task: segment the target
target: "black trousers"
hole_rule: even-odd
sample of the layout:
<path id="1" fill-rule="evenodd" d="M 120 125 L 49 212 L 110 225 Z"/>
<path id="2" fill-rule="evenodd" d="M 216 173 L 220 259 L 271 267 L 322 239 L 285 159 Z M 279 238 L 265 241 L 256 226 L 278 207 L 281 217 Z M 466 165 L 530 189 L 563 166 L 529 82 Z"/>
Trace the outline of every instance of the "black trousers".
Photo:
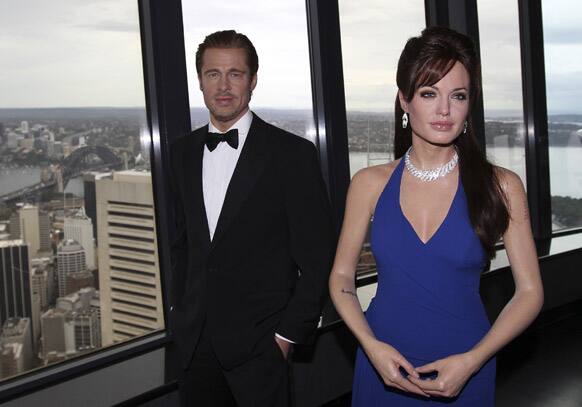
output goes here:
<path id="1" fill-rule="evenodd" d="M 290 365 L 285 359 L 273 336 L 272 343 L 256 357 L 230 370 L 226 370 L 221 367 L 212 348 L 207 332 L 203 332 L 197 347 L 190 367 L 182 373 L 179 379 L 179 392 L 182 407 L 289 407 L 293 406 L 290 382 Z"/>

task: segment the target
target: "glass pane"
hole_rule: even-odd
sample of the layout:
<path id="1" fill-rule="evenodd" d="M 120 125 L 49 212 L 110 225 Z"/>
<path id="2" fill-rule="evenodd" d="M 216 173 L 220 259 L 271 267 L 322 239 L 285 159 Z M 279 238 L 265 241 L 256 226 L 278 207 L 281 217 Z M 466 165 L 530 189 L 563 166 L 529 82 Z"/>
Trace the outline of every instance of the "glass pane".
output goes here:
<path id="1" fill-rule="evenodd" d="M 256 48 L 259 59 L 258 81 L 250 102 L 251 109 L 263 119 L 283 129 L 315 141 L 312 105 L 311 83 L 305 2 L 289 0 L 264 3 L 258 0 L 242 2 L 233 0 L 205 3 L 203 7 L 199 2 L 182 1 L 186 57 L 192 125 L 193 129 L 200 127 L 208 123 L 209 116 L 199 87 L 195 64 L 195 54 L 198 46 L 208 34 L 221 30 L 233 29 L 247 36 Z"/>
<path id="2" fill-rule="evenodd" d="M 525 187 L 526 183 L 525 162 L 525 137 L 523 121 L 523 110 L 518 5 L 517 1 L 490 0 L 477 2 L 479 21 L 480 52 L 481 56 L 485 126 L 486 148 L 488 159 L 493 163 L 511 170 L 519 175 Z"/>
<path id="3" fill-rule="evenodd" d="M 425 24 L 424 2 L 365 1 L 339 0 L 344 81 L 347 116 L 350 164 L 350 172 L 352 176 L 360 169 L 372 165 L 384 163 L 393 160 L 394 116 L 394 105 L 397 92 L 396 73 L 398 59 L 408 38 L 419 35 Z M 399 12 L 394 12 L 396 4 Z"/>
<path id="4" fill-rule="evenodd" d="M 21 0 L 6 0 L 0 3 L 0 49 L 2 72 L 0 78 L 0 216 L 0 378 L 7 378 L 38 367 L 79 356 L 106 346 L 164 328 L 153 198 L 149 159 L 150 139 L 146 121 L 138 11 L 136 1 L 96 2 Z"/>
<path id="5" fill-rule="evenodd" d="M 425 17 L 424 2 L 366 1 L 340 0 L 339 5 L 343 66 L 348 134 L 350 171 L 351 177 L 360 169 L 370 166 L 385 163 L 394 160 L 394 106 L 397 93 L 396 74 L 398 59 L 408 38 L 419 35 L 425 25 Z M 363 247 L 357 271 L 359 276 L 376 272 L 376 264 L 367 241 Z M 369 295 L 359 290 L 359 296 L 366 307 Z"/>
<path id="6" fill-rule="evenodd" d="M 548 118 L 550 174 L 552 202 L 552 218 L 553 230 L 558 230 L 582 226 L 582 144 L 582 79 L 580 73 L 582 65 L 582 47 L 579 28 L 582 11 L 581 3 L 574 1 L 554 0 L 542 2 Z"/>

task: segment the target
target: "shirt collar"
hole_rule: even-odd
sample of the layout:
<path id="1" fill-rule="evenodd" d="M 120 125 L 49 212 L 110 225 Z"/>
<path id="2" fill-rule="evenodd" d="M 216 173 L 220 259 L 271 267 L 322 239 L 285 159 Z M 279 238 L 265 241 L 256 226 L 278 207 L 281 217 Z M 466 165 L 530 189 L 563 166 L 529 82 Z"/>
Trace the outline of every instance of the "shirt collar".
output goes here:
<path id="1" fill-rule="evenodd" d="M 253 114 L 249 108 L 246 113 L 236 122 L 227 130 L 236 129 L 238 130 L 239 140 L 240 144 L 241 139 L 246 137 L 248 133 L 253 119 Z M 213 125 L 211 120 L 209 120 L 208 131 L 218 133 L 224 133 L 219 130 Z"/>

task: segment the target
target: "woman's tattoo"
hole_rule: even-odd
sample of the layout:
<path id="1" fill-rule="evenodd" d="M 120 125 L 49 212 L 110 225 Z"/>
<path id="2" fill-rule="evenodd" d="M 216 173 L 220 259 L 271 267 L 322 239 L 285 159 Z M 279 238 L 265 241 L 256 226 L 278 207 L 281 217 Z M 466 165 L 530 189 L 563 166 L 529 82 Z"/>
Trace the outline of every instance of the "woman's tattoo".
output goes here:
<path id="1" fill-rule="evenodd" d="M 341 290 L 342 293 L 351 295 L 357 298 L 357 294 L 350 290 L 347 290 L 343 288 Z"/>

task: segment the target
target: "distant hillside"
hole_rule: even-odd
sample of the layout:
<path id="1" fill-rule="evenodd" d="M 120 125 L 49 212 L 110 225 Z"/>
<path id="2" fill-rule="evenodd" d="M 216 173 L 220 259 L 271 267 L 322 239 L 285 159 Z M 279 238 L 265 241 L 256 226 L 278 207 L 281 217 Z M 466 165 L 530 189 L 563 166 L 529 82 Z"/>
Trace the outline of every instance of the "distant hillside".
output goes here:
<path id="1" fill-rule="evenodd" d="M 102 119 L 108 118 L 121 119 L 140 119 L 145 117 L 145 107 L 126 108 L 106 107 L 98 107 L 96 108 L 33 108 L 11 109 L 0 109 L 0 120 L 27 120 L 34 121 L 53 120 Z"/>

